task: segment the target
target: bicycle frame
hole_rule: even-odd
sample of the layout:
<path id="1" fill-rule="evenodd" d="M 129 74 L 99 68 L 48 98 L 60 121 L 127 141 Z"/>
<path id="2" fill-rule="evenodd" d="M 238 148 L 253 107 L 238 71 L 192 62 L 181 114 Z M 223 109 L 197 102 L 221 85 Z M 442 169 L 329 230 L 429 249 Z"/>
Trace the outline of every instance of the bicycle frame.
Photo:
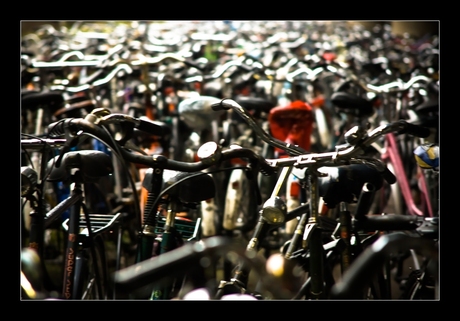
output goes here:
<path id="1" fill-rule="evenodd" d="M 390 133 L 385 136 L 385 150 L 382 155 L 382 159 L 392 164 L 397 178 L 397 183 L 401 189 L 401 191 L 404 201 L 407 205 L 407 209 L 411 215 L 424 216 L 428 214 L 431 218 L 433 215 L 433 211 L 430 200 L 425 177 L 422 173 L 419 177 L 420 186 L 422 194 L 422 201 L 426 208 L 427 213 L 424 213 L 415 203 L 404 168 L 395 135 Z M 420 169 L 417 165 L 417 172 L 421 173 Z"/>

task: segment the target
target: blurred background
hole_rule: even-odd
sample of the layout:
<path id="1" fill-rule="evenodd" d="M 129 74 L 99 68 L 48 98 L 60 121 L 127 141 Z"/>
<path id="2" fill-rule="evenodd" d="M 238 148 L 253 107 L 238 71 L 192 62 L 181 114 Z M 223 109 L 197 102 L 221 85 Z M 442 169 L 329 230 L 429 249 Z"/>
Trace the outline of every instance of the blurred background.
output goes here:
<path id="1" fill-rule="evenodd" d="M 367 29 L 371 29 L 376 25 L 382 25 L 390 22 L 394 34 L 399 35 L 406 33 L 414 37 L 421 37 L 428 33 L 433 34 L 439 34 L 439 21 L 347 21 L 346 23 L 351 25 L 355 24 L 359 24 Z M 51 21 L 42 20 L 38 21 L 21 21 L 21 35 L 32 33 L 45 24 L 49 24 L 57 29 L 64 26 L 69 27 L 74 24 L 75 21 Z M 121 23 L 129 23 L 129 21 L 118 21 Z M 334 21 L 329 21 L 325 23 L 334 23 Z M 342 20 L 337 22 L 343 22 Z"/>

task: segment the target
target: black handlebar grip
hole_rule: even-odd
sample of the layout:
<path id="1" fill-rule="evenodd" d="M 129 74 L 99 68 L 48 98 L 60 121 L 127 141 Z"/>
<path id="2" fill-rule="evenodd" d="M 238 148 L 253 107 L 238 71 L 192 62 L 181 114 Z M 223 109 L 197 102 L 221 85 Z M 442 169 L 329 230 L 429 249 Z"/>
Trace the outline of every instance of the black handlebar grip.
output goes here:
<path id="1" fill-rule="evenodd" d="M 48 132 L 50 136 L 59 136 L 65 134 L 65 132 L 66 124 L 68 120 L 62 121 L 63 120 L 55 122 L 54 122 L 48 125 Z"/>
<path id="2" fill-rule="evenodd" d="M 399 132 L 402 133 L 406 133 L 412 136 L 423 138 L 430 136 L 431 132 L 429 128 L 422 126 L 414 124 L 409 123 L 403 120 L 399 122 L 402 124 L 402 131 Z"/>
<path id="3" fill-rule="evenodd" d="M 395 183 L 397 179 L 395 175 L 387 168 L 385 167 L 384 171 L 382 172 L 381 173 L 382 177 L 384 178 L 386 182 L 390 184 L 394 184 Z"/>
<path id="4" fill-rule="evenodd" d="M 221 102 L 217 102 L 219 103 L 215 103 L 211 104 L 211 106 L 212 110 L 216 111 L 220 111 L 224 109 L 221 104 Z"/>
<path id="5" fill-rule="evenodd" d="M 212 104 L 211 103 L 211 108 L 215 111 L 228 110 L 232 108 L 232 105 L 225 103 L 224 104 L 224 99 L 227 99 L 225 98 L 219 102 Z"/>
<path id="6" fill-rule="evenodd" d="M 138 119 L 140 120 L 139 124 L 136 128 L 147 133 L 157 136 L 162 136 L 166 134 L 164 128 L 165 130 L 165 125 L 162 124 L 157 122 L 146 119 Z"/>

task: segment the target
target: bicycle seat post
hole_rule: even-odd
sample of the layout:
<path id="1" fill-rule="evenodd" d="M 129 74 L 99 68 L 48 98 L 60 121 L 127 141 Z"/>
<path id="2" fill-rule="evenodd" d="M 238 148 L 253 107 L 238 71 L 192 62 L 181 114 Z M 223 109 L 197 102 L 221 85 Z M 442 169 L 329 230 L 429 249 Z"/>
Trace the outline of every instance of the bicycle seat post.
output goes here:
<path id="1" fill-rule="evenodd" d="M 76 263 L 76 255 L 78 248 L 78 236 L 80 233 L 80 211 L 82 206 L 83 200 L 82 188 L 83 180 L 79 170 L 76 170 L 72 176 L 72 180 L 73 182 L 71 190 L 71 194 L 77 193 L 81 195 L 82 197 L 76 201 L 74 205 L 70 207 L 68 226 L 68 233 L 66 250 L 64 264 L 64 275 L 63 282 L 62 297 L 66 299 L 71 299 L 75 298 L 75 294 L 74 289 L 76 288 L 74 284 L 74 279 Z"/>

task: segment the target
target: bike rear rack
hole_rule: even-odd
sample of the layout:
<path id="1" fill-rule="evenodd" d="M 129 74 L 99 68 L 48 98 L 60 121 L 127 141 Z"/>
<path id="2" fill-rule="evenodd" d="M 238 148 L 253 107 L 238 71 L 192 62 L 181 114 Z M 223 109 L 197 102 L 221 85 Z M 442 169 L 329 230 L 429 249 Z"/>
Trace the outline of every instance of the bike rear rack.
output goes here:
<path id="1" fill-rule="evenodd" d="M 92 212 L 89 216 L 92 234 L 96 235 L 100 233 L 109 229 L 117 223 L 118 223 L 120 217 L 122 213 L 110 214 L 93 214 Z M 86 220 L 83 212 L 80 216 L 80 222 L 79 222 L 81 229 L 79 235 L 88 236 L 88 232 Z M 63 228 L 68 232 L 68 223 L 69 219 L 66 219 L 62 224 Z"/>

